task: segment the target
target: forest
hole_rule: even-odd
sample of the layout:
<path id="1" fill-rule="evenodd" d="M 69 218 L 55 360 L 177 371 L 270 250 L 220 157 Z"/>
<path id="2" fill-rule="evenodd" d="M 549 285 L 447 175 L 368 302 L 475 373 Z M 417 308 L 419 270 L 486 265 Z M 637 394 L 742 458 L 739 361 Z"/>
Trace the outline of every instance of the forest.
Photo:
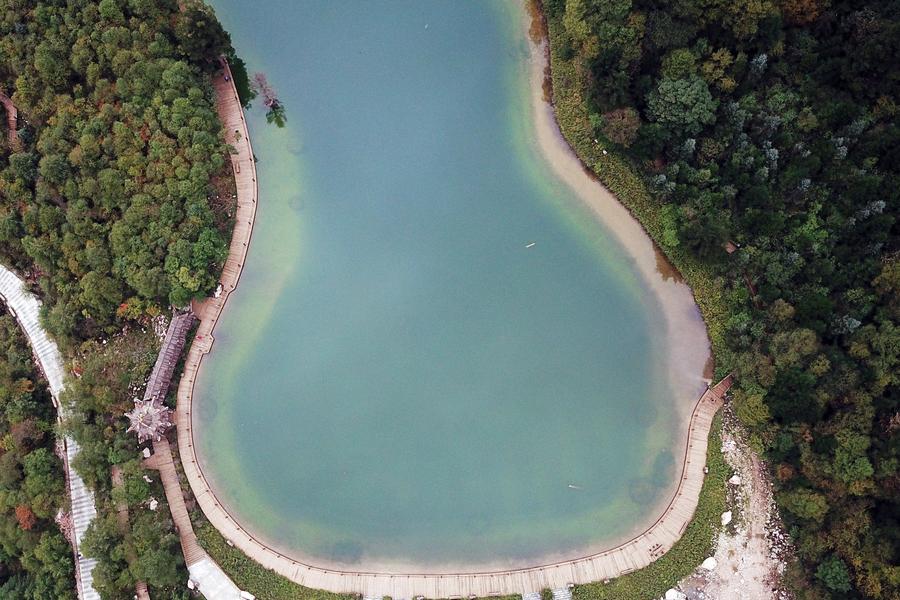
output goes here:
<path id="1" fill-rule="evenodd" d="M 544 0 L 555 67 L 557 116 L 573 147 L 636 215 L 691 282 L 710 328 L 720 372 L 735 371 L 734 409 L 769 464 L 781 512 L 795 545 L 798 562 L 786 577 L 797 598 L 900 598 L 900 255 L 897 218 L 900 201 L 900 66 L 900 2 L 817 0 Z M 148 511 L 148 498 L 163 498 L 154 474 L 140 467 L 135 441 L 125 435 L 122 414 L 147 377 L 158 346 L 151 322 L 171 305 L 181 306 L 212 291 L 227 248 L 229 210 L 219 182 L 230 176 L 208 79 L 218 54 L 231 52 L 228 36 L 201 3 L 170 0 L 7 0 L 0 11 L 0 89 L 20 110 L 15 140 L 0 126 L 0 261 L 24 274 L 45 302 L 44 320 L 75 374 L 66 398 L 75 416 L 66 426 L 84 448 L 75 466 L 95 491 L 102 511 L 83 550 L 101 559 L 95 581 L 105 598 L 130 598 L 137 578 L 149 582 L 153 596 L 178 598 L 186 575 L 167 510 Z M 72 555 L 54 520 L 64 490 L 51 403 L 12 318 L 0 316 L 0 598 L 71 599 Z M 133 518 L 126 532 L 113 519 L 115 502 L 127 504 Z M 115 464 L 125 473 L 125 486 L 113 489 L 109 474 Z"/>
<path id="2" fill-rule="evenodd" d="M 795 545 L 797 559 L 786 580 L 798 598 L 900 598 L 900 296 L 900 253 L 897 217 L 900 206 L 900 95 L 900 3 L 888 1 L 798 0 L 545 0 L 553 65 L 554 96 L 560 125 L 580 156 L 638 217 L 691 283 L 711 332 L 719 373 L 735 372 L 734 410 L 769 464 L 781 513 Z"/>
<path id="3" fill-rule="evenodd" d="M 64 500 L 64 481 L 61 463 L 54 450 L 56 439 L 55 412 L 46 383 L 36 375 L 29 347 L 14 318 L 7 314 L 4 305 L 0 317 L 0 598 L 43 598 L 57 600 L 74 600 L 72 551 L 54 519 Z"/>
<path id="4" fill-rule="evenodd" d="M 222 48 L 208 47 L 200 37 L 207 29 L 193 27 L 200 9 L 179 13 L 175 2 L 103 0 L 99 2 L 74 1 L 65 3 L 13 1 L 0 22 L 0 81 L 25 119 L 17 148 L 3 147 L 0 177 L 0 252 L 7 263 L 32 272 L 50 306 L 46 322 L 57 339 L 88 338 L 117 330 L 118 318 L 151 315 L 170 304 L 180 306 L 214 288 L 216 267 L 222 263 L 228 248 L 209 203 L 210 179 L 223 168 L 226 150 L 219 135 L 220 127 L 203 71 Z"/>
<path id="5" fill-rule="evenodd" d="M 142 467 L 135 438 L 126 435 L 124 413 L 141 392 L 160 345 L 153 327 L 170 306 L 182 306 L 213 291 L 226 254 L 232 216 L 229 150 L 223 142 L 209 77 L 222 53 L 231 54 L 229 38 L 207 7 L 198 1 L 152 0 L 7 0 L 0 9 L 0 90 L 19 110 L 15 131 L 0 126 L 0 261 L 21 273 L 44 302 L 42 320 L 62 350 L 70 374 L 64 398 L 73 416 L 61 429 L 73 435 L 82 448 L 73 465 L 95 493 L 100 516 L 93 522 L 80 551 L 101 561 L 94 573 L 94 587 L 107 599 L 131 599 L 137 579 L 148 583 L 152 597 L 185 598 L 187 573 L 157 474 Z M 52 445 L 59 432 L 49 398 L 30 370 L 30 351 L 9 317 L 0 318 L 0 573 L 0 598 L 49 599 L 73 598 L 72 551 L 52 521 L 65 498 L 63 472 Z M 115 519 L 117 506 L 128 507 L 131 520 L 124 527 Z M 122 471 L 122 485 L 112 486 L 112 467 Z"/>

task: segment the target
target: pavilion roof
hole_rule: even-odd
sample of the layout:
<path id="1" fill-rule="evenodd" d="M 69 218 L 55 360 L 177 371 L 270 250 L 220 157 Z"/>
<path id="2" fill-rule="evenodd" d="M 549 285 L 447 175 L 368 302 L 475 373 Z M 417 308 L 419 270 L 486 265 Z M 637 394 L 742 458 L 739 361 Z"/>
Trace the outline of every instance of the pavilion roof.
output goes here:
<path id="1" fill-rule="evenodd" d="M 127 431 L 136 433 L 140 444 L 149 440 L 159 440 L 168 428 L 173 424 L 171 418 L 172 411 L 156 400 L 142 400 L 135 398 L 133 409 L 124 415 L 131 421 Z"/>

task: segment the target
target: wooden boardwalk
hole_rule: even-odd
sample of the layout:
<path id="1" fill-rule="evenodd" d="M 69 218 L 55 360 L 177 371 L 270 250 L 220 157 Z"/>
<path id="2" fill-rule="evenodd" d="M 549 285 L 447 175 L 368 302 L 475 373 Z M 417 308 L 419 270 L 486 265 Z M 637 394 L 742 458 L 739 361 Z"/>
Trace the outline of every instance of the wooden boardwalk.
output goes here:
<path id="1" fill-rule="evenodd" d="M 694 515 L 703 481 L 709 433 L 714 415 L 722 405 L 724 394 L 732 384 L 730 376 L 704 393 L 697 403 L 691 417 L 681 478 L 672 499 L 658 519 L 647 529 L 627 542 L 605 551 L 567 561 L 512 570 L 491 572 L 436 573 L 349 572 L 321 568 L 298 561 L 265 545 L 226 511 L 204 479 L 189 439 L 190 416 L 179 422 L 180 440 L 188 438 L 182 456 L 193 490 L 204 513 L 228 540 L 262 565 L 302 585 L 336 592 L 355 593 L 370 597 L 412 598 L 418 596 L 439 598 L 526 593 L 547 588 L 561 590 L 572 584 L 581 584 L 613 578 L 643 568 L 662 556 L 679 540 Z"/>
<path id="2" fill-rule="evenodd" d="M 214 525 L 222 531 L 220 522 L 225 514 L 215 501 L 211 502 L 206 481 L 196 462 L 191 431 L 191 403 L 193 386 L 202 356 L 210 350 L 213 340 L 212 331 L 230 294 L 236 287 L 250 245 L 251 233 L 257 205 L 256 169 L 248 130 L 230 69 L 223 58 L 222 65 L 228 81 L 221 75 L 214 78 L 218 114 L 222 123 L 226 140 L 235 150 L 231 157 L 237 194 L 235 223 L 228 255 L 220 279 L 222 287 L 220 296 L 194 303 L 193 310 L 200 322 L 186 359 L 184 371 L 178 388 L 175 420 L 179 449 L 186 476 L 203 511 Z"/>
<path id="3" fill-rule="evenodd" d="M 164 436 L 153 442 L 153 455 L 144 462 L 145 466 L 159 471 L 174 524 L 178 533 L 185 561 L 191 579 L 203 595 L 210 600 L 241 600 L 241 591 L 212 559 L 200 545 L 195 534 L 185 502 L 181 483 L 168 439 Z M 243 121 L 243 115 L 227 64 L 223 58 L 222 65 L 229 77 L 228 83 L 221 74 L 214 79 L 217 106 L 223 124 L 226 141 L 237 148 L 245 147 L 244 151 L 231 156 L 238 192 L 238 208 L 232 241 L 222 280 L 224 282 L 227 273 L 239 273 L 245 257 L 256 204 L 255 166 L 252 161 L 252 152 L 249 148 L 249 136 Z M 202 315 L 207 314 L 199 304 L 191 313 L 176 314 L 172 320 L 145 391 L 144 400 L 164 401 L 175 369 L 185 344 L 187 335 L 195 320 L 194 313 L 199 315 L 201 322 L 192 344 L 188 361 L 195 351 L 209 343 Z M 245 173 L 253 172 L 252 180 L 242 185 L 238 177 L 243 163 Z M 240 123 L 226 120 L 225 116 L 236 111 L 240 114 Z M 222 303 L 238 280 L 235 275 L 233 284 L 220 295 Z M 192 372 L 186 364 L 182 381 Z M 252 184 L 253 196 L 248 196 L 248 184 Z M 239 246 L 243 240 L 242 252 L 235 247 L 236 240 Z M 215 306 L 217 299 L 209 299 L 210 306 Z"/>
<path id="4" fill-rule="evenodd" d="M 144 462 L 145 466 L 159 471 L 169 508 L 181 546 L 186 565 L 192 582 L 208 600 L 239 600 L 241 591 L 201 547 L 194 532 L 184 498 L 184 493 L 168 439 L 163 435 L 153 437 L 153 455 Z M 144 394 L 144 399 L 162 403 L 165 398 L 176 366 L 179 360 L 189 332 L 195 320 L 193 313 L 175 313 L 170 323 Z"/>
<path id="5" fill-rule="evenodd" d="M 183 490 L 168 440 L 164 437 L 153 442 L 154 454 L 143 462 L 145 466 L 159 471 L 171 515 L 178 534 L 190 580 L 194 582 L 196 588 L 209 600 L 241 600 L 241 591 L 212 559 L 200 545 L 194 531 L 184 499 Z"/>
<path id="6" fill-rule="evenodd" d="M 564 590 L 569 583 L 579 584 L 611 578 L 645 567 L 668 551 L 679 539 L 693 516 L 703 481 L 708 437 L 713 418 L 731 384 L 730 376 L 704 393 L 697 403 L 690 419 L 682 475 L 673 497 L 657 521 L 636 537 L 609 550 L 567 561 L 512 570 L 491 572 L 433 573 L 353 572 L 319 568 L 294 559 L 264 544 L 227 512 L 209 485 L 198 462 L 192 438 L 191 412 L 193 387 L 203 357 L 212 348 L 214 327 L 231 293 L 237 285 L 248 249 L 257 205 L 257 183 L 248 131 L 233 83 L 217 78 L 215 82 L 220 116 L 228 139 L 238 152 L 232 156 L 238 197 L 237 220 L 228 258 L 221 279 L 223 289 L 221 295 L 196 304 L 194 308 L 200 323 L 194 342 L 189 350 L 177 395 L 176 424 L 180 454 L 185 473 L 199 505 L 210 522 L 233 544 L 262 565 L 302 585 L 337 592 L 357 593 L 372 597 L 410 598 L 420 596 L 439 598 L 525 593 L 547 588 Z"/>
<path id="7" fill-rule="evenodd" d="M 170 386 L 173 374 L 186 342 L 186 337 L 196 319 L 191 312 L 174 314 L 165 335 L 163 346 L 160 351 L 145 390 L 143 400 L 150 401 L 164 402 Z"/>
<path id="8" fill-rule="evenodd" d="M 143 462 L 145 466 L 159 471 L 172 517 L 179 535 L 185 561 L 188 567 L 202 560 L 206 555 L 199 543 L 192 527 L 172 453 L 167 439 L 163 437 L 159 440 L 153 442 L 154 454 Z"/>

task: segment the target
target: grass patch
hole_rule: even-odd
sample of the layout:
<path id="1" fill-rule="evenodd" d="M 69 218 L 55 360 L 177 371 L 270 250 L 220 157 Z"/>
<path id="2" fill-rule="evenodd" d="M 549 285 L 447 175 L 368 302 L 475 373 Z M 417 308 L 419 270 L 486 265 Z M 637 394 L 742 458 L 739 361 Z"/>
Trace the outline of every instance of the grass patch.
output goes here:
<path id="1" fill-rule="evenodd" d="M 709 472 L 705 477 L 695 515 L 681 538 L 670 551 L 649 566 L 629 574 L 616 578 L 605 584 L 601 582 L 577 586 L 573 593 L 575 600 L 644 600 L 661 597 L 666 591 L 691 572 L 711 553 L 714 540 L 717 534 L 719 518 L 725 507 L 725 484 L 731 472 L 721 451 L 721 437 L 722 419 L 718 414 L 713 422 L 708 440 L 707 461 Z"/>
<path id="2" fill-rule="evenodd" d="M 227 544 L 223 536 L 205 519 L 200 523 L 195 521 L 196 534 L 201 545 L 233 581 L 240 588 L 253 594 L 261 600 L 356 600 L 356 596 L 349 594 L 338 594 L 302 586 L 262 566 L 248 557 L 240 550 Z"/>
<path id="3" fill-rule="evenodd" d="M 261 600 L 358 600 L 358 594 L 340 594 L 306 587 L 295 583 L 271 570 L 267 569 L 248 557 L 240 550 L 227 544 L 223 536 L 205 519 L 194 519 L 195 532 L 201 545 L 219 565 L 238 587 L 255 595 Z M 522 600 L 520 595 L 492 596 L 490 600 Z"/>

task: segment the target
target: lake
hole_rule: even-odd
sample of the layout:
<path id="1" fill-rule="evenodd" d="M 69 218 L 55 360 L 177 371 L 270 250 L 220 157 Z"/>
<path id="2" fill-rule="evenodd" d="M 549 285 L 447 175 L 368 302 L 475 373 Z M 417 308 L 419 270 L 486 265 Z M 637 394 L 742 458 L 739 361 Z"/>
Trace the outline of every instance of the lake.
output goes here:
<path id="1" fill-rule="evenodd" d="M 248 114 L 259 179 L 259 209 L 244 273 L 216 329 L 214 350 L 205 358 L 194 394 L 194 431 L 202 469 L 228 510 L 248 529 L 286 554 L 322 566 L 419 571 L 523 566 L 580 555 L 614 544 L 653 522 L 672 491 L 683 454 L 684 419 L 699 394 L 706 347 L 686 361 L 672 358 L 686 338 L 672 322 L 683 320 L 695 333 L 703 325 L 684 285 L 650 267 L 629 248 L 630 241 L 652 248 L 648 239 L 603 221 L 556 170 L 538 144 L 539 111 L 534 104 L 533 58 L 522 6 L 514 2 L 279 0 L 215 0 L 212 4 L 251 72 L 263 72 L 286 107 L 287 126 L 268 125 L 259 98 Z M 660 290 L 677 287 L 681 304 L 673 313 Z"/>

